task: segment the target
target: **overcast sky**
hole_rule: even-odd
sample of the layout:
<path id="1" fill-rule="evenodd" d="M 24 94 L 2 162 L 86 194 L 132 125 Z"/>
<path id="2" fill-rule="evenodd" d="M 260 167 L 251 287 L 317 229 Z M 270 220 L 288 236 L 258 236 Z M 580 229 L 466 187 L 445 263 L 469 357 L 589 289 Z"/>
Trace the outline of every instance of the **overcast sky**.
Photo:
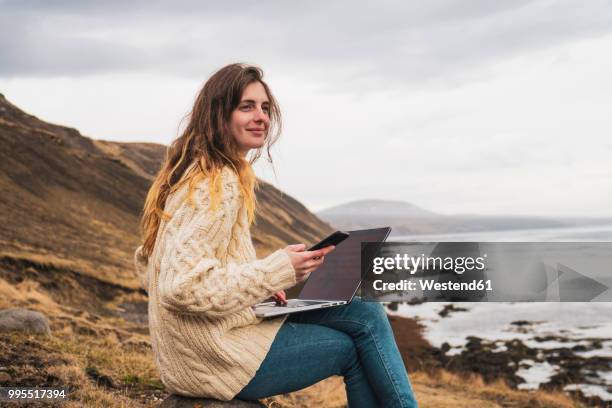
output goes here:
<path id="1" fill-rule="evenodd" d="M 265 161 L 257 165 L 258 174 L 315 210 L 353 200 L 369 198 L 402 200 L 445 215 L 454 213 L 612 216 L 612 3 L 608 1 L 334 1 L 263 1 L 259 2 L 181 1 L 0 1 L 0 92 L 19 107 L 45 120 L 74 127 L 95 139 L 168 143 L 177 136 L 179 121 L 190 109 L 197 92 L 212 73 L 230 62 L 248 62 L 261 67 L 284 113 L 284 134 L 273 150 L 277 178 Z"/>

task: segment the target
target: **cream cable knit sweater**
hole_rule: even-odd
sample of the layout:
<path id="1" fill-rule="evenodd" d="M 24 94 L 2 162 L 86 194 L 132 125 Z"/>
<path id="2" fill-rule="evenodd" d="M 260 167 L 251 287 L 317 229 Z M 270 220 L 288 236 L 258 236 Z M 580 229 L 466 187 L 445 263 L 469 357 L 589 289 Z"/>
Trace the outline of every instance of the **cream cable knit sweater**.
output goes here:
<path id="1" fill-rule="evenodd" d="M 281 249 L 257 261 L 249 230 L 246 210 L 243 205 L 237 177 L 228 167 L 222 170 L 222 202 L 215 212 L 210 211 L 208 180 L 200 182 L 194 194 L 195 210 L 186 199 L 188 188 L 187 184 L 169 196 L 164 210 L 173 216 L 170 220 L 161 222 L 150 259 L 143 257 L 141 246 L 136 250 L 134 258 L 136 268 L 149 295 L 149 325 L 153 350 L 162 380 L 168 391 L 180 395 L 210 397 L 222 400 L 230 400 L 255 376 L 286 316 L 269 319 L 257 318 L 251 307 L 281 290 L 294 286 L 296 282 L 295 271 L 286 252 Z"/>

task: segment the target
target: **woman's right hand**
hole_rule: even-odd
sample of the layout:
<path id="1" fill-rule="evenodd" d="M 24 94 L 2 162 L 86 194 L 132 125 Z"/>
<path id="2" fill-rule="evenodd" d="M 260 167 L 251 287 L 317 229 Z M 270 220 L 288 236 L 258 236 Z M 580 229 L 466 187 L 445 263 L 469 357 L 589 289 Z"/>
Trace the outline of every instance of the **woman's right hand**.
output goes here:
<path id="1" fill-rule="evenodd" d="M 335 246 L 331 245 L 321 249 L 313 251 L 305 251 L 307 245 L 303 244 L 288 245 L 284 250 L 288 253 L 292 264 L 296 272 L 296 280 L 298 283 L 307 279 L 310 274 L 320 266 L 322 265 L 325 256 L 335 249 Z"/>

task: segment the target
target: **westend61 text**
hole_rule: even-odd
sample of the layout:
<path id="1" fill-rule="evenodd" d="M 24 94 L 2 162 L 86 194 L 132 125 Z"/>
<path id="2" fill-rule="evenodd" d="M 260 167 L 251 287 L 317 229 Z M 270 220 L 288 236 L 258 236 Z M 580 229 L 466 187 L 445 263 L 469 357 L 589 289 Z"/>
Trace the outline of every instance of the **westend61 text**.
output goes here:
<path id="1" fill-rule="evenodd" d="M 413 291 L 419 289 L 423 291 L 429 291 L 433 290 L 442 291 L 481 291 L 485 290 L 489 291 L 493 291 L 491 280 L 473 280 L 469 282 L 455 282 L 451 281 L 443 282 L 439 282 L 433 279 L 418 279 L 419 286 L 417 289 L 417 282 L 410 280 L 402 280 L 398 282 L 384 282 L 381 280 L 376 280 L 372 283 L 375 290 L 390 291 Z"/>

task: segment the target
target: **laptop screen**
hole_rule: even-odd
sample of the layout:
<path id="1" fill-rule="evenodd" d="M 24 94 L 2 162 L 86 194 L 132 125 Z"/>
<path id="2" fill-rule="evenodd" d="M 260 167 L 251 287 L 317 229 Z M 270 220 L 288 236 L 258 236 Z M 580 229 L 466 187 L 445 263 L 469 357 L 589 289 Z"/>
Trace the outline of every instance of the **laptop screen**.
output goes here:
<path id="1" fill-rule="evenodd" d="M 350 235 L 347 239 L 338 245 L 330 254 L 326 256 L 323 265 L 312 273 L 299 294 L 298 299 L 327 300 L 339 300 L 350 301 L 357 290 L 361 280 L 361 242 L 384 242 L 390 231 L 390 227 L 352 231 L 347 231 Z M 368 254 L 371 262 L 375 254 Z"/>

